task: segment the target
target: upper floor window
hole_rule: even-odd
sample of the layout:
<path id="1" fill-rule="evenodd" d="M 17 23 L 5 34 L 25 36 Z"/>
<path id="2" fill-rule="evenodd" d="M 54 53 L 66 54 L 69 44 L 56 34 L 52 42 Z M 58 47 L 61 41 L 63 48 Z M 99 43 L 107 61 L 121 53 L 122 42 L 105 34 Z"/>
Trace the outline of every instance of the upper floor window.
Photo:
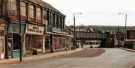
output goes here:
<path id="1" fill-rule="evenodd" d="M 20 3 L 21 11 L 21 16 L 26 16 L 26 3 L 22 2 Z"/>
<path id="2" fill-rule="evenodd" d="M 26 3 L 22 2 L 20 3 L 21 15 L 21 20 L 26 20 L 27 19 L 26 14 Z"/>
<path id="3" fill-rule="evenodd" d="M 41 23 L 42 22 L 41 19 L 42 21 L 41 17 L 42 19 L 41 14 L 41 8 L 37 7 L 36 10 L 36 22 Z"/>
<path id="4" fill-rule="evenodd" d="M 16 12 L 17 9 L 16 4 L 16 0 L 8 0 L 8 15 L 13 16 L 17 15 L 17 10 Z"/>
<path id="5" fill-rule="evenodd" d="M 43 17 L 42 15 L 43 20 L 43 24 L 47 24 L 47 11 L 43 10 Z"/>
<path id="6" fill-rule="evenodd" d="M 28 17 L 29 21 L 34 21 L 34 6 L 33 5 L 29 5 L 28 8 Z"/>

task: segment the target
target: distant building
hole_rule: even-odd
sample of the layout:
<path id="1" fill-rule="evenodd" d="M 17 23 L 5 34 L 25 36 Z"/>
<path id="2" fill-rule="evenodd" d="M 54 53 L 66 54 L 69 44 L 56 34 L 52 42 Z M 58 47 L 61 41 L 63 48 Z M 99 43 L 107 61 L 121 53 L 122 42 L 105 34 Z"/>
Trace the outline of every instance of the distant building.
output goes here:
<path id="1" fill-rule="evenodd" d="M 135 50 L 135 30 L 131 29 L 133 30 L 127 30 L 127 36 L 125 44 L 125 47 L 132 48 L 134 48 Z"/>
<path id="2" fill-rule="evenodd" d="M 92 47 L 99 47 L 100 43 L 102 42 L 100 41 L 102 37 L 102 34 L 98 31 L 97 31 L 94 29 L 90 27 L 82 26 L 77 26 L 75 30 L 75 36 L 76 42 L 78 46 L 89 45 L 94 46 Z M 69 26 L 68 29 L 69 27 L 68 32 L 72 33 L 72 35 L 74 35 L 74 31 L 73 26 Z M 97 45 L 98 45 L 98 46 L 97 46 Z"/>
<path id="3" fill-rule="evenodd" d="M 75 33 L 76 31 L 76 37 L 77 41 L 80 41 L 80 39 L 83 40 L 82 42 L 84 43 L 84 40 L 91 40 L 89 39 L 94 40 L 100 40 L 101 47 L 109 47 L 107 48 L 112 47 L 119 47 L 123 46 L 123 43 L 125 35 L 124 32 L 125 34 L 125 27 L 123 26 L 104 26 L 96 25 L 98 26 L 94 25 L 89 25 L 91 26 L 76 26 Z M 74 35 L 74 26 L 69 26 L 69 28 L 68 32 L 69 32 Z M 133 26 L 129 26 L 131 27 L 127 26 L 127 29 L 135 29 L 135 27 Z M 87 42 L 89 41 L 85 42 L 91 44 L 91 42 Z M 79 42 L 78 44 L 80 44 Z"/>

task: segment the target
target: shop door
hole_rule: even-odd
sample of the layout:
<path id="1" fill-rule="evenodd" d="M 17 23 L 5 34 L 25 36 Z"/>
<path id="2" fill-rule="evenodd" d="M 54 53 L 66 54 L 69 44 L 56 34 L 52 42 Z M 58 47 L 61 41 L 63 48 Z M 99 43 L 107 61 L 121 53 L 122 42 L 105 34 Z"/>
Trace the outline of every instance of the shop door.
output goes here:
<path id="1" fill-rule="evenodd" d="M 19 52 L 21 40 L 20 39 L 20 35 L 16 33 L 11 33 L 13 34 L 9 34 L 8 42 L 8 46 L 9 50 L 8 48 L 9 52 L 9 57 L 11 58 L 15 58 L 19 57 Z"/>

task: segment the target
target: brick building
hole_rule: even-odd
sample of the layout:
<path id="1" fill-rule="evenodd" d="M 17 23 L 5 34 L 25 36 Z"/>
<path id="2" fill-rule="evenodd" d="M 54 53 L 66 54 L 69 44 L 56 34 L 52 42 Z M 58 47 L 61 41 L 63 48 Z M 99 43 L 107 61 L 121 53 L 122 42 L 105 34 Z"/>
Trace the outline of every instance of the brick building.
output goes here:
<path id="1" fill-rule="evenodd" d="M 31 52 L 36 49 L 37 51 L 41 53 L 45 53 L 46 49 L 49 49 L 47 48 L 48 46 L 50 50 L 60 49 L 61 48 L 65 48 L 66 44 L 67 43 L 62 43 L 65 42 L 63 39 L 66 40 L 71 36 L 64 32 L 65 20 L 65 15 L 53 7 L 49 4 L 41 0 L 0 0 L 0 55 L 3 59 L 3 55 L 6 58 L 13 58 L 14 56 L 14 52 L 17 53 L 20 49 L 20 47 L 22 47 L 23 55 L 32 54 Z M 46 43 L 49 39 L 49 45 Z M 62 40 L 63 42 L 59 42 Z M 20 45 L 21 44 L 23 45 Z"/>

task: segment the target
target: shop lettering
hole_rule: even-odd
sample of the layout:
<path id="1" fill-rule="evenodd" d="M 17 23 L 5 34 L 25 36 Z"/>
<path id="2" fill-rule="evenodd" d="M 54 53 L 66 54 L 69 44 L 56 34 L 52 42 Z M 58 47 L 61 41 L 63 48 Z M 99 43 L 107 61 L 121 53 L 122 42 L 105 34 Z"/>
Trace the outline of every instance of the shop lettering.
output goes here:
<path id="1" fill-rule="evenodd" d="M 43 34 L 44 32 L 44 28 L 40 26 L 30 25 L 28 25 L 27 29 L 27 33 L 36 34 Z"/>
<path id="2" fill-rule="evenodd" d="M 28 31 L 33 32 L 42 33 L 42 31 L 35 29 L 28 29 Z"/>

